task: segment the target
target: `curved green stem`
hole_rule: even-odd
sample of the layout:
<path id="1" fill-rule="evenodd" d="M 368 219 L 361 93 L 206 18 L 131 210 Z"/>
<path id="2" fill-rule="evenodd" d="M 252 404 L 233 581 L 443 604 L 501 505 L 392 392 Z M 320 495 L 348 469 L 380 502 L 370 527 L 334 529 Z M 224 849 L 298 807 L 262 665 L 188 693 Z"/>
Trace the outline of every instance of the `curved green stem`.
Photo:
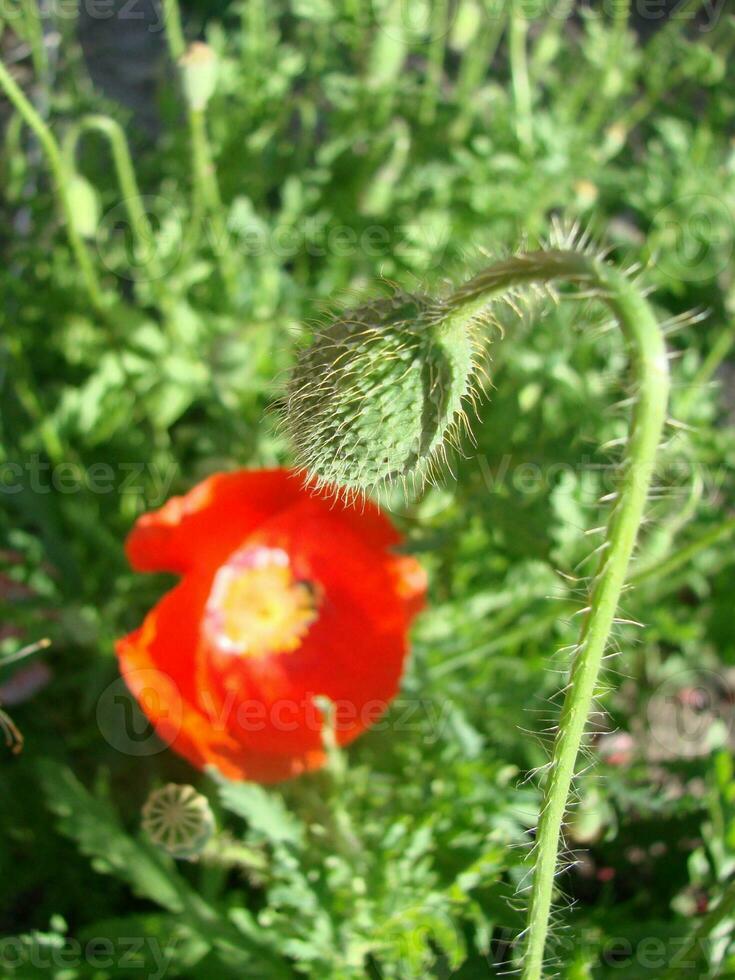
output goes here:
<path id="1" fill-rule="evenodd" d="M 474 339 L 481 328 L 493 322 L 492 303 L 505 295 L 509 302 L 524 287 L 538 287 L 561 281 L 582 288 L 582 294 L 604 301 L 614 314 L 629 347 L 637 392 L 619 491 L 609 498 L 614 501 L 598 568 L 593 579 L 546 779 L 533 861 L 522 980 L 537 980 L 541 977 L 564 817 L 578 756 L 598 684 L 598 678 L 644 511 L 666 415 L 669 387 L 668 362 L 662 333 L 651 308 L 633 281 L 600 258 L 569 246 L 517 255 L 490 266 L 447 297 L 428 302 L 425 296 L 401 295 L 400 300 L 357 309 L 318 332 L 311 346 L 300 355 L 291 378 L 286 410 L 291 436 L 298 447 L 299 461 L 322 485 L 341 486 L 347 496 L 399 480 L 426 479 L 462 413 L 461 398 L 471 392 Z M 391 363 L 390 372 L 376 371 L 376 363 Z M 364 411 L 370 397 L 370 414 Z"/>
<path id="2" fill-rule="evenodd" d="M 629 346 L 637 392 L 621 483 L 607 527 L 600 563 L 591 587 L 585 619 L 582 626 L 544 787 L 533 865 L 522 976 L 523 980 L 541 979 L 564 817 L 576 764 L 597 687 L 600 670 L 643 515 L 666 414 L 669 387 L 668 364 L 662 332 L 648 303 L 628 277 L 600 260 L 578 252 L 559 250 L 534 252 L 499 263 L 475 277 L 454 293 L 449 302 L 454 323 L 479 314 L 495 296 L 524 283 L 566 280 L 594 289 L 615 315 Z"/>
<path id="3" fill-rule="evenodd" d="M 92 305 L 100 312 L 104 313 L 106 309 L 103 293 L 92 258 L 86 245 L 78 231 L 68 191 L 70 175 L 58 144 L 50 129 L 30 102 L 7 70 L 4 64 L 0 60 L 0 86 L 25 122 L 37 137 L 46 156 L 52 176 L 55 193 L 63 215 L 68 239 L 78 265 L 82 279 Z"/>
<path id="4" fill-rule="evenodd" d="M 85 132 L 99 132 L 109 144 L 118 183 L 122 196 L 122 203 L 128 215 L 131 230 L 140 256 L 145 259 L 150 279 L 155 281 L 155 289 L 165 306 L 165 291 L 162 286 L 165 272 L 156 250 L 155 236 L 143 204 L 132 158 L 124 131 L 113 118 L 102 115 L 87 115 L 68 131 L 63 145 L 66 163 L 70 172 L 74 171 L 78 144 Z"/>

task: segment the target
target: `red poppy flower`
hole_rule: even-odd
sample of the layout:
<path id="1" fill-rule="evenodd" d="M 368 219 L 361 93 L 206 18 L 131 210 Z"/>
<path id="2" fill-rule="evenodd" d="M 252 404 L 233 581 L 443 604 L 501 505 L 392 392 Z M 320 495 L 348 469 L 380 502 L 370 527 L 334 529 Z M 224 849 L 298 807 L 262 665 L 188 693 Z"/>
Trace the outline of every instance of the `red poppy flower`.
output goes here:
<path id="1" fill-rule="evenodd" d="M 228 777 L 271 783 L 323 765 L 322 716 L 313 699 L 320 694 L 333 701 L 338 743 L 347 744 L 379 718 L 397 691 L 407 650 L 407 628 L 423 603 L 426 581 L 416 560 L 391 553 L 401 536 L 372 502 L 356 508 L 310 492 L 293 471 L 278 469 L 212 475 L 184 497 L 174 497 L 162 508 L 139 518 L 125 545 L 132 566 L 141 571 L 173 571 L 183 580 L 152 609 L 139 629 L 118 641 L 116 648 L 124 679 L 161 737 L 196 766 L 214 765 Z"/>

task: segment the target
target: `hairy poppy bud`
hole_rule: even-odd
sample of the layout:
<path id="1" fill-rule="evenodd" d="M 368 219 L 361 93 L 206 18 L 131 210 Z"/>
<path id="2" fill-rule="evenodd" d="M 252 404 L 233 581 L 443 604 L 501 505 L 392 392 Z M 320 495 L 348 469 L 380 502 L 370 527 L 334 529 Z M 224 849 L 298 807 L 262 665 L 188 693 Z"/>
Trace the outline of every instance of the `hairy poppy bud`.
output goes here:
<path id="1" fill-rule="evenodd" d="M 297 452 L 298 462 L 322 483 L 335 484 L 357 492 L 408 478 L 420 483 L 430 474 L 448 436 L 463 418 L 462 401 L 470 392 L 474 371 L 475 343 L 465 320 L 461 325 L 438 303 L 427 296 L 399 293 L 391 297 L 381 298 L 344 313 L 318 331 L 310 346 L 300 353 L 289 384 L 285 421 Z"/>

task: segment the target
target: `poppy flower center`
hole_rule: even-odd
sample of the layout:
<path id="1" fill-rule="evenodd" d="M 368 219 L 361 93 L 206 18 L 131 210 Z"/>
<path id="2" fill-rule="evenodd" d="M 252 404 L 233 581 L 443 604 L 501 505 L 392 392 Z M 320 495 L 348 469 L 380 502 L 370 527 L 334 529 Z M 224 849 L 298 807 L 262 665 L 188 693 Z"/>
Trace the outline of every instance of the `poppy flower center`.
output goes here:
<path id="1" fill-rule="evenodd" d="M 289 652 L 298 648 L 311 626 L 318 618 L 318 591 L 312 583 L 296 580 L 287 553 L 281 549 L 250 547 L 237 552 L 217 572 L 205 611 L 205 628 L 211 640 L 224 652 L 256 657 L 271 653 Z"/>

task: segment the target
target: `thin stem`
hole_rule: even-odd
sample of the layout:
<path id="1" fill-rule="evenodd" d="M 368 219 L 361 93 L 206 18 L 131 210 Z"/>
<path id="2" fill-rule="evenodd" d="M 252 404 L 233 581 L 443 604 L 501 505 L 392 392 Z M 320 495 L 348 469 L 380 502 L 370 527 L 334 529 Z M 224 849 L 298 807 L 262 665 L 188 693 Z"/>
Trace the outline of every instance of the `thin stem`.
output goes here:
<path id="1" fill-rule="evenodd" d="M 522 980 L 541 980 L 564 816 L 578 756 L 598 684 L 600 670 L 644 511 L 666 415 L 669 388 L 668 365 L 662 332 L 648 303 L 627 277 L 599 259 L 573 251 L 534 252 L 496 264 L 465 284 L 450 297 L 448 304 L 453 311 L 450 327 L 480 313 L 496 296 L 521 283 L 567 280 L 595 289 L 615 315 L 630 348 L 634 378 L 638 387 L 620 488 L 607 528 L 601 561 L 590 591 L 588 612 L 582 626 L 545 784 L 537 833 L 529 903 Z"/>
<path id="2" fill-rule="evenodd" d="M 206 118 L 203 110 L 190 108 L 190 117 L 194 178 L 211 223 L 212 240 L 210 243 L 219 265 L 220 273 L 229 298 L 234 299 L 237 294 L 237 272 L 229 246 L 227 225 L 224 216 L 223 207 L 206 129 Z"/>
<path id="3" fill-rule="evenodd" d="M 213 250 L 228 298 L 233 301 L 237 295 L 238 272 L 229 247 L 227 227 L 223 214 L 223 207 L 206 127 L 205 109 L 193 105 L 184 87 L 191 152 L 193 195 L 192 214 L 198 217 L 203 211 L 207 212 L 211 225 Z M 165 30 L 170 56 L 180 69 L 182 59 L 186 54 L 187 47 L 183 31 L 178 0 L 164 0 L 163 6 Z M 198 229 L 194 227 L 191 234 L 197 235 Z M 199 222 L 195 220 L 192 224 L 196 226 Z"/>
<path id="4" fill-rule="evenodd" d="M 266 49 L 267 19 L 266 9 L 264 0 L 249 0 L 241 7 L 242 43 L 242 51 L 243 69 L 247 74 L 251 84 L 255 85 L 259 83 L 262 75 L 264 53 Z"/>
<path id="5" fill-rule="evenodd" d="M 186 43 L 183 31 L 178 0 L 163 0 L 163 8 L 165 33 L 171 58 L 175 63 L 186 53 Z"/>
<path id="6" fill-rule="evenodd" d="M 145 257 L 151 279 L 161 280 L 165 274 L 157 253 L 154 233 L 142 202 L 140 191 L 130 151 L 124 131 L 118 123 L 110 117 L 102 115 L 90 115 L 82 118 L 67 134 L 64 143 L 64 150 L 68 167 L 71 172 L 74 168 L 78 143 L 85 132 L 96 131 L 105 137 L 110 147 L 117 179 L 122 195 L 122 202 L 128 214 L 131 230 L 138 248 L 139 256 Z"/>
<path id="7" fill-rule="evenodd" d="M 620 41 L 624 40 L 625 34 L 630 16 L 631 3 L 630 0 L 617 0 L 613 10 L 613 30 L 615 34 Z"/>
<path id="8" fill-rule="evenodd" d="M 138 280 L 150 282 L 163 312 L 168 315 L 172 315 L 172 303 L 170 295 L 165 286 L 165 269 L 158 254 L 155 234 L 144 207 L 130 150 L 124 130 L 113 118 L 102 115 L 90 115 L 84 117 L 68 131 L 64 144 L 64 152 L 69 170 L 74 171 L 78 144 L 85 132 L 97 132 L 104 136 L 110 147 L 116 175 L 122 196 L 122 203 L 127 212 L 133 237 L 137 247 L 137 260 L 141 262 L 144 270 L 144 276 L 137 276 Z"/>
<path id="9" fill-rule="evenodd" d="M 10 749 L 13 754 L 18 754 L 22 751 L 24 743 L 24 737 L 12 719 L 5 711 L 0 708 L 0 730 L 3 734 L 6 747 Z"/>
<path id="10" fill-rule="evenodd" d="M 611 106 L 619 97 L 624 78 L 620 65 L 624 63 L 623 55 L 625 48 L 627 28 L 630 15 L 630 0 L 617 0 L 614 6 L 612 21 L 609 27 L 604 71 L 600 79 L 591 72 L 587 90 L 588 95 L 592 92 L 593 96 L 584 126 L 585 133 L 596 133 L 602 123 L 609 115 Z"/>
<path id="11" fill-rule="evenodd" d="M 536 36 L 531 53 L 530 62 L 530 75 L 535 80 L 541 78 L 544 70 L 557 52 L 559 38 L 574 10 L 575 5 L 574 0 L 557 0 L 547 11 L 545 22 Z"/>
<path id="12" fill-rule="evenodd" d="M 410 157 L 411 143 L 411 131 L 405 120 L 398 116 L 390 125 L 387 135 L 390 148 L 389 156 L 375 173 L 371 182 L 367 184 L 360 203 L 360 213 L 372 215 L 383 215 L 391 208 L 397 187 Z"/>
<path id="13" fill-rule="evenodd" d="M 43 120 L 7 70 L 4 64 L 0 60 L 0 85 L 13 105 L 38 139 L 46 156 L 52 176 L 55 193 L 63 215 L 68 239 L 78 265 L 84 285 L 93 306 L 100 312 L 105 313 L 106 306 L 102 290 L 95 267 L 88 249 L 77 229 L 74 213 L 68 192 L 70 176 L 58 144 L 49 127 Z"/>
<path id="14" fill-rule="evenodd" d="M 29 43 L 35 73 L 41 81 L 47 80 L 49 73 L 49 64 L 44 35 L 42 16 L 37 0 L 21 0 L 22 12 Z"/>
<path id="15" fill-rule="evenodd" d="M 476 33 L 462 59 L 459 69 L 456 87 L 455 102 L 457 117 L 452 125 L 452 133 L 456 141 L 462 142 L 466 137 L 477 109 L 477 99 L 475 95 L 482 85 L 492 63 L 505 28 L 505 14 L 503 10 L 499 10 L 490 16 L 489 12 L 485 14 L 486 19 Z"/>
<path id="16" fill-rule="evenodd" d="M 662 976 L 662 980 L 672 980 L 681 976 L 683 970 L 691 967 L 691 957 L 699 953 L 701 955 L 702 943 L 708 939 L 719 924 L 726 918 L 735 914 L 735 880 L 729 884 L 717 905 L 702 918 L 696 928 L 685 941 L 683 946 L 678 949 L 676 956 L 676 964 L 671 965 Z"/>
<path id="17" fill-rule="evenodd" d="M 693 402 L 697 397 L 702 389 L 709 383 L 735 344 L 735 324 L 730 324 L 721 331 L 707 356 L 702 363 L 686 392 L 681 398 L 679 409 L 682 417 L 686 418 L 690 411 Z"/>
<path id="18" fill-rule="evenodd" d="M 528 71 L 527 46 L 528 23 L 518 4 L 514 3 L 510 15 L 508 45 L 511 76 L 516 122 L 516 130 L 518 141 L 525 150 L 533 149 L 532 97 Z"/>
<path id="19" fill-rule="evenodd" d="M 13 653 L 0 658 L 0 670 L 38 652 L 48 649 L 51 645 L 51 640 L 47 638 L 43 638 L 18 650 Z"/>
<path id="20" fill-rule="evenodd" d="M 636 585 L 642 582 L 668 578 L 681 568 L 689 564 L 696 555 L 734 534 L 735 534 L 735 517 L 731 517 L 674 552 L 662 561 L 643 569 L 631 579 L 631 583 Z"/>
<path id="21" fill-rule="evenodd" d="M 437 101 L 441 85 L 445 50 L 448 10 L 448 0 L 434 0 L 430 25 L 431 35 L 429 46 L 425 79 L 419 115 L 422 124 L 429 125 L 434 121 Z"/>
<path id="22" fill-rule="evenodd" d="M 179 63 L 186 53 L 186 42 L 183 31 L 178 0 L 163 0 L 164 30 L 170 57 L 176 66 L 180 67 Z M 184 91 L 192 159 L 192 169 L 193 195 L 192 214 L 196 216 L 196 220 L 192 223 L 195 227 L 191 230 L 194 234 L 198 233 L 199 218 L 203 204 L 204 194 L 197 178 L 195 139 L 196 122 L 193 117 L 194 111 L 186 94 L 186 86 Z"/>

